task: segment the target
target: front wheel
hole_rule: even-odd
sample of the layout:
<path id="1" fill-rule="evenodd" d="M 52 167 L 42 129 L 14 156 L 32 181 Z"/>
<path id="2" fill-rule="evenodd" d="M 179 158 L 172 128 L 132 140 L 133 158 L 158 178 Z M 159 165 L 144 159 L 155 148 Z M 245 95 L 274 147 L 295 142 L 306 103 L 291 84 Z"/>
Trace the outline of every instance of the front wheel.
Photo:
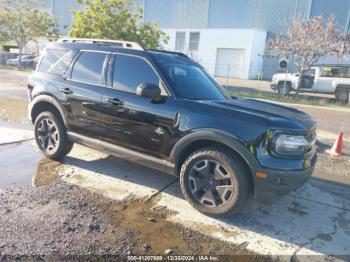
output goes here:
<path id="1" fill-rule="evenodd" d="M 279 82 L 277 88 L 277 92 L 282 96 L 288 96 L 291 91 L 291 87 L 289 83 L 288 82 L 284 83 L 286 82 Z"/>
<path id="2" fill-rule="evenodd" d="M 182 166 L 180 174 L 180 182 L 182 191 L 185 197 L 190 203 L 194 207 L 204 214 L 212 216 L 227 216 L 236 213 L 244 207 L 247 202 L 250 192 L 248 175 L 240 159 L 239 159 L 229 151 L 214 147 L 196 151 L 187 158 Z"/>
<path id="3" fill-rule="evenodd" d="M 74 144 L 68 140 L 66 135 L 66 131 L 64 125 L 60 119 L 54 114 L 50 112 L 43 112 L 39 114 L 35 121 L 34 128 L 36 142 L 43 154 L 49 158 L 57 160 L 61 160 L 64 156 L 70 152 Z"/>

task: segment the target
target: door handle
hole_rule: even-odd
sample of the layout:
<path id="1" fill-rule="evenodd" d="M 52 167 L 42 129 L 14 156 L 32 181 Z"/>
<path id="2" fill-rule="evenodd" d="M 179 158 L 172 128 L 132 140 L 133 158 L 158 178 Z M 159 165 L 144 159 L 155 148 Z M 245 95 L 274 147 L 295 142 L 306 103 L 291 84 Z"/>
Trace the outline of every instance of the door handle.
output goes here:
<path id="1" fill-rule="evenodd" d="M 70 90 L 70 88 L 64 88 L 60 89 L 60 91 L 61 92 L 68 95 L 69 94 L 73 94 L 73 91 Z"/>
<path id="2" fill-rule="evenodd" d="M 116 98 L 112 98 L 114 99 L 108 99 L 108 102 L 114 105 L 118 106 L 122 106 L 123 104 L 124 103 L 120 100 Z"/>

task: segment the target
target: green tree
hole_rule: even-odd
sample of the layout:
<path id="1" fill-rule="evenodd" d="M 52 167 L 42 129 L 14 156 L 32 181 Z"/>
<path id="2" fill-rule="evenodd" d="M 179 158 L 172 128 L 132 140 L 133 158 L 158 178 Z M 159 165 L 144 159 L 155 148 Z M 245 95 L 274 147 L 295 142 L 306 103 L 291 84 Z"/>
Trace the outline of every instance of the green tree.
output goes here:
<path id="1" fill-rule="evenodd" d="M 31 41 L 37 42 L 41 38 L 46 37 L 51 38 L 57 35 L 55 19 L 48 13 L 39 9 L 41 4 L 38 0 L 0 0 L 0 42 L 13 42 L 19 47 L 19 65 L 21 65 L 21 55 L 24 47 Z"/>
<path id="2" fill-rule="evenodd" d="M 146 48 L 162 48 L 162 45 L 167 43 L 169 38 L 166 33 L 161 30 L 156 22 L 154 23 L 142 23 L 143 11 L 136 2 L 129 0 L 78 0 L 76 1 L 82 5 L 82 10 L 74 12 L 74 16 L 73 25 L 69 35 L 73 37 L 111 39 L 137 42 L 141 44 Z"/>

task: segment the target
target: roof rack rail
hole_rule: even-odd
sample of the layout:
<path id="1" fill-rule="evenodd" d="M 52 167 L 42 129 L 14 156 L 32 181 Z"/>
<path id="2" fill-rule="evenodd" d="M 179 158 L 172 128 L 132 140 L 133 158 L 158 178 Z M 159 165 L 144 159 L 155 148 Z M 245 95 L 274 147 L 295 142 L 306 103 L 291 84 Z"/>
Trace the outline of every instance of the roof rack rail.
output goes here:
<path id="1" fill-rule="evenodd" d="M 120 40 L 115 40 L 99 39 L 79 38 L 60 38 L 60 39 L 56 41 L 59 43 L 86 43 L 97 44 L 108 45 L 112 45 L 120 47 L 125 48 L 140 50 L 144 50 L 144 48 L 139 44 L 135 42 L 126 41 Z"/>
<path id="2" fill-rule="evenodd" d="M 146 51 L 151 51 L 165 53 L 177 55 L 182 56 L 186 58 L 190 58 L 189 59 L 191 58 L 187 55 L 181 52 L 173 51 L 158 49 L 146 49 Z"/>

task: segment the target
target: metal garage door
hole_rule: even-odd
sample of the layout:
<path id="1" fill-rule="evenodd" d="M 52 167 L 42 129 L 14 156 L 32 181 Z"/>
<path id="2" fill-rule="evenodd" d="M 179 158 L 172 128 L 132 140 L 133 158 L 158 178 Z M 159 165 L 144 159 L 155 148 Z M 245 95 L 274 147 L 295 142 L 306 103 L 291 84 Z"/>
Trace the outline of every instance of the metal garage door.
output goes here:
<path id="1" fill-rule="evenodd" d="M 244 59 L 244 49 L 219 48 L 217 50 L 216 65 L 215 72 L 215 76 L 223 77 L 227 77 L 228 76 L 234 78 L 242 78 L 243 67 Z"/>

